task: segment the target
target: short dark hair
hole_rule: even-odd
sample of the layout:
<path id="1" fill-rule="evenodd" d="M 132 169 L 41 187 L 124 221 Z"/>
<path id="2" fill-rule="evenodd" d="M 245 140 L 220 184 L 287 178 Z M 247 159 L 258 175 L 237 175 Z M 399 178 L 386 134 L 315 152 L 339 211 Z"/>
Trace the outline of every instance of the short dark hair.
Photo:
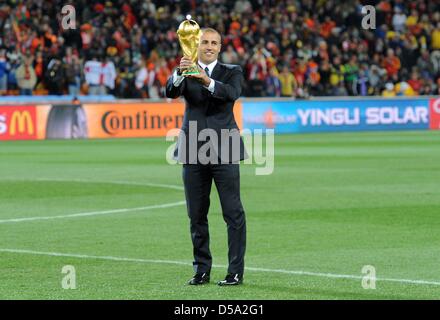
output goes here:
<path id="1" fill-rule="evenodd" d="M 207 28 L 203 28 L 201 29 L 202 33 L 202 34 L 206 32 L 209 32 L 218 34 L 220 38 L 220 44 L 222 41 L 222 37 L 220 33 L 215 29 L 210 27 L 205 27 Z"/>

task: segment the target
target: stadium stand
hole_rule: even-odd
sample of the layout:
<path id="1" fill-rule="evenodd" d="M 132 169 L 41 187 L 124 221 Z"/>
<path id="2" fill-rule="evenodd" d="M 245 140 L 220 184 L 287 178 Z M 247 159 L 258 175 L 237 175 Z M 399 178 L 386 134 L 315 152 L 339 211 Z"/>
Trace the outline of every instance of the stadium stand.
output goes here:
<path id="1" fill-rule="evenodd" d="M 77 28 L 65 30 L 61 27 L 61 8 L 70 2 L 59 0 L 7 0 L 0 5 L 0 91 L 2 95 L 112 94 L 119 98 L 160 98 L 164 96 L 163 88 L 167 78 L 179 61 L 180 49 L 175 30 L 188 13 L 201 25 L 214 27 L 224 35 L 221 60 L 226 63 L 240 64 L 245 72 L 246 84 L 243 95 L 251 97 L 270 96 L 283 96 L 305 98 L 310 96 L 425 95 L 440 94 L 440 1 L 424 0 L 367 1 L 376 7 L 376 29 L 366 30 L 361 28 L 363 1 L 284 0 L 280 1 L 256 0 L 223 1 L 217 0 L 168 1 L 134 0 L 117 0 L 113 1 L 79 0 L 70 3 L 75 7 Z"/>

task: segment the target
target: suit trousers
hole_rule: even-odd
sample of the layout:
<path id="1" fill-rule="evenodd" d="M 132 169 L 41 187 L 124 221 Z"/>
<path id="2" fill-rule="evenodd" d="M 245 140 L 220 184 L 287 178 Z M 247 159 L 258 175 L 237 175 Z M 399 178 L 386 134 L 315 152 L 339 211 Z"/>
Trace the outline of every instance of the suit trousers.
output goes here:
<path id="1" fill-rule="evenodd" d="M 243 274 L 244 270 L 244 258 L 246 246 L 246 223 L 245 214 L 240 197 L 240 179 L 239 164 L 183 164 L 183 179 L 188 213 L 190 221 L 190 229 L 193 246 L 193 250 L 194 260 L 193 265 L 196 273 L 211 272 L 212 258 L 209 246 L 208 214 L 210 203 L 210 196 L 212 181 L 214 180 L 219 196 L 224 220 L 227 224 L 228 244 L 228 273 L 234 273 Z"/>

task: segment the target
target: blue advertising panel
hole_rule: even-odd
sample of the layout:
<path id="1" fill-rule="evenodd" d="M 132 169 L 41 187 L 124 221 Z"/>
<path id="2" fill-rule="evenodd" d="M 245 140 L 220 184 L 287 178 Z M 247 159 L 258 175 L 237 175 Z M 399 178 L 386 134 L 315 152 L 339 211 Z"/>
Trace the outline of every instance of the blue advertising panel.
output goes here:
<path id="1" fill-rule="evenodd" d="M 302 100 L 282 101 L 263 101 L 251 102 L 243 101 L 243 128 L 252 130 L 257 129 L 273 128 L 275 133 L 352 131 L 389 130 L 429 129 L 429 99 L 367 99 L 343 100 L 315 100 L 306 101 Z"/>

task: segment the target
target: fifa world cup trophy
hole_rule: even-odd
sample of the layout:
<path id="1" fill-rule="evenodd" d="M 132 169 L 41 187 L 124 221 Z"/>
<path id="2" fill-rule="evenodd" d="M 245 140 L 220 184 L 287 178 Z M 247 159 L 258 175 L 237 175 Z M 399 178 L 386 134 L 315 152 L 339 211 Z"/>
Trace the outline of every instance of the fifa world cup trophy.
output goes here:
<path id="1" fill-rule="evenodd" d="M 197 66 L 197 52 L 199 44 L 201 34 L 201 30 L 199 26 L 196 21 L 192 20 L 190 16 L 187 16 L 187 20 L 183 21 L 179 26 L 177 32 L 179 42 L 183 52 L 183 55 L 191 59 L 194 64 L 190 67 L 182 71 L 182 75 L 184 76 L 188 75 L 199 74 Z"/>

